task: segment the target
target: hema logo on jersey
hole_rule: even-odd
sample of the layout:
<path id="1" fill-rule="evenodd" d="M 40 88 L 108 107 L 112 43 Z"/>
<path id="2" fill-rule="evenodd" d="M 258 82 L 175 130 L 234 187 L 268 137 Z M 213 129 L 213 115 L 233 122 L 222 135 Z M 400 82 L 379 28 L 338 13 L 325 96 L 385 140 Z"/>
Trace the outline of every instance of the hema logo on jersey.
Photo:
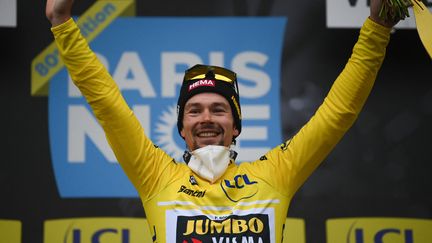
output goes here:
<path id="1" fill-rule="evenodd" d="M 185 70 L 197 63 L 202 63 L 227 67 L 236 71 L 238 75 L 243 117 L 243 130 L 237 141 L 238 161 L 249 161 L 257 159 L 281 141 L 281 132 L 279 109 L 279 86 L 281 51 L 286 18 L 121 18 L 116 20 L 97 38 L 93 41 L 91 46 L 108 69 L 146 132 L 153 142 L 180 162 L 186 145 L 177 132 L 176 121 L 176 105 L 178 94 Z M 122 171 L 109 147 L 102 129 L 97 122 L 81 94 L 68 78 L 66 70 L 62 70 L 51 80 L 49 98 L 49 126 L 51 150 L 54 172 L 61 197 L 137 197 L 135 190 Z"/>
<path id="2" fill-rule="evenodd" d="M 432 227 L 432 220 L 418 219 L 386 218 L 351 218 L 349 219 L 331 219 L 327 221 L 327 242 L 365 243 L 428 243 L 432 238 L 432 232 L 429 231 Z"/>

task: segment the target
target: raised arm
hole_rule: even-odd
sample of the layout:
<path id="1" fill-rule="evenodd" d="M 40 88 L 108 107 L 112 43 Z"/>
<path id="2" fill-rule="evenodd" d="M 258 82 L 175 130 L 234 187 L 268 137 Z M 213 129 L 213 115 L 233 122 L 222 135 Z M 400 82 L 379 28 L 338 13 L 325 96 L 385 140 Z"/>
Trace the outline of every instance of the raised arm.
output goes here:
<path id="1" fill-rule="evenodd" d="M 78 27 L 71 18 L 71 9 L 73 4 L 73 0 L 48 0 L 46 7 L 46 15 L 52 25 L 52 31 L 61 57 L 74 83 L 79 89 L 90 105 L 96 117 L 105 130 L 106 133 L 110 131 L 106 128 L 119 125 L 116 122 L 127 117 L 131 117 L 132 113 L 122 96 L 116 84 L 108 72 L 88 45 L 87 41 L 82 36 Z"/>
<path id="2" fill-rule="evenodd" d="M 268 160 L 274 162 L 274 170 L 269 171 L 282 171 L 280 177 L 270 176 L 282 193 L 292 196 L 295 192 L 330 152 L 356 120 L 371 90 L 385 55 L 386 47 L 389 41 L 391 28 L 395 23 L 388 23 L 382 20 L 378 16 L 381 4 L 381 0 L 371 0 L 371 14 L 361 29 L 358 40 L 353 49 L 352 54 L 344 69 L 335 81 L 326 98 L 315 114 L 310 120 L 293 138 L 280 148 L 276 148 L 267 154 Z M 267 162 L 262 163 L 264 167 L 269 166 Z"/>
<path id="3" fill-rule="evenodd" d="M 74 83 L 79 89 L 91 107 L 99 123 L 103 128 L 109 143 L 122 167 L 139 193 L 144 199 L 157 192 L 164 183 L 158 183 L 165 168 L 171 163 L 172 159 L 160 149 L 156 148 L 153 144 L 145 135 L 142 126 L 124 99 L 118 87 L 108 72 L 90 48 L 87 42 L 81 34 L 79 28 L 71 18 L 71 8 L 74 0 L 47 0 L 46 15 L 52 24 L 52 31 L 61 57 Z"/>

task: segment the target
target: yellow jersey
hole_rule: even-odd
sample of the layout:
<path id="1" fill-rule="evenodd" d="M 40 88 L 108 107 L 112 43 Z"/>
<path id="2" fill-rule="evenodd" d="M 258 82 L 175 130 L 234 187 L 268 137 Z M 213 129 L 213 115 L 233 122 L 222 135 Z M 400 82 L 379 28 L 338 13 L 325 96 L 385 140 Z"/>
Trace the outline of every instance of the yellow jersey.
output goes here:
<path id="1" fill-rule="evenodd" d="M 74 21 L 71 19 L 61 25 L 52 28 L 61 56 L 74 82 L 84 95 L 105 132 L 109 143 L 123 169 L 135 187 L 142 201 L 154 242 L 198 243 L 203 242 L 221 243 L 236 242 L 256 243 L 261 242 L 269 243 L 281 242 L 289 204 L 294 194 L 309 176 L 324 159 L 354 122 L 369 94 L 384 57 L 390 30 L 367 19 L 360 31 L 359 39 L 354 48 L 352 55 L 343 71 L 336 80 L 324 101 L 310 121 L 291 139 L 271 150 L 256 161 L 238 164 L 231 163 L 222 177 L 212 184 L 196 175 L 186 164 L 177 162 L 149 140 L 138 120 L 126 103 L 113 79 L 90 49 Z"/>

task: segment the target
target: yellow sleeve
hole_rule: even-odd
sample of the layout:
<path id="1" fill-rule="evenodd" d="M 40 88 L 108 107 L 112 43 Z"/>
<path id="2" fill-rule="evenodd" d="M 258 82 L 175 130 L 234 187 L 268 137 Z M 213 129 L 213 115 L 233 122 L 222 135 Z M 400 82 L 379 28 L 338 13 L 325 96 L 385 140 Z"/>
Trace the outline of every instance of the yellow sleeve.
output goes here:
<path id="1" fill-rule="evenodd" d="M 151 141 L 145 135 L 143 129 L 138 120 L 123 98 L 119 89 L 110 75 L 91 50 L 83 37 L 74 21 L 70 18 L 68 21 L 58 26 L 52 28 L 56 43 L 58 47 L 60 55 L 67 68 L 72 79 L 83 95 L 91 107 L 97 119 L 103 128 L 109 143 L 115 154 L 117 159 L 123 168 L 129 178 L 143 199 L 149 198 L 162 189 L 169 177 L 162 177 L 161 175 L 166 168 L 173 165 L 173 159 L 160 149 L 155 147 Z"/>
<path id="2" fill-rule="evenodd" d="M 309 176 L 325 158 L 355 121 L 367 98 L 375 81 L 376 76 L 384 58 L 390 34 L 390 29 L 377 24 L 368 18 L 361 29 L 359 38 L 353 49 L 353 53 L 345 67 L 334 83 L 323 103 L 307 124 L 291 139 L 284 144 L 273 149 L 265 156 L 266 160 L 255 162 L 269 172 L 269 183 L 273 184 L 282 194 L 292 197 L 293 195 Z"/>

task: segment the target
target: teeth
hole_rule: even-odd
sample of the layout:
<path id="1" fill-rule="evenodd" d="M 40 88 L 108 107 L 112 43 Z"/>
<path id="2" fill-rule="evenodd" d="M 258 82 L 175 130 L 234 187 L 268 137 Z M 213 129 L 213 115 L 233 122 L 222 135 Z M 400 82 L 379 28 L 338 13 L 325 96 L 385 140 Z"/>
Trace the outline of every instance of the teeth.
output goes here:
<path id="1" fill-rule="evenodd" d="M 217 135 L 216 133 L 212 132 L 202 132 L 204 133 L 200 133 L 199 136 L 200 137 L 213 137 Z"/>

